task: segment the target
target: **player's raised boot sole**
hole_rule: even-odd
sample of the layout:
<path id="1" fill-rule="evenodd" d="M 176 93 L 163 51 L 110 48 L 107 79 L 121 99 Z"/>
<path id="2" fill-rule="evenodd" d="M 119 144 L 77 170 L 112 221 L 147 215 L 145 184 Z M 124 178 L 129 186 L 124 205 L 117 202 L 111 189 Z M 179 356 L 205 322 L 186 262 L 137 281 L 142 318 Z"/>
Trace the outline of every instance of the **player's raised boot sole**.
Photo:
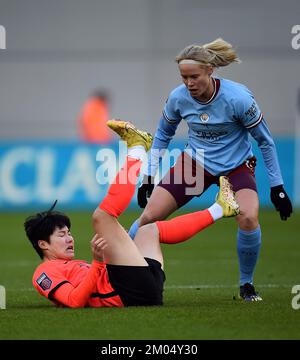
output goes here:
<path id="1" fill-rule="evenodd" d="M 125 121 L 114 119 L 107 121 L 107 126 L 119 135 L 121 139 L 127 143 L 127 147 L 130 148 L 134 146 L 142 145 L 147 152 L 152 146 L 153 138 L 151 134 L 147 132 L 137 129 L 132 123 Z"/>

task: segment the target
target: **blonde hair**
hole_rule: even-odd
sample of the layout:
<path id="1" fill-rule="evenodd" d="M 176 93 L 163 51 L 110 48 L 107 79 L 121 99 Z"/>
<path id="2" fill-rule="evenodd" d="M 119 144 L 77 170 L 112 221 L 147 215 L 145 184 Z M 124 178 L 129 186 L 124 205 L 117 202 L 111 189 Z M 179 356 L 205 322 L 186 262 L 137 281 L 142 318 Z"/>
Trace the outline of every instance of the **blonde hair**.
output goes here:
<path id="1" fill-rule="evenodd" d="M 211 42 L 203 45 L 190 45 L 185 48 L 177 55 L 175 59 L 178 64 L 183 60 L 193 60 L 197 62 L 202 65 L 208 66 L 210 65 L 216 68 L 221 67 L 227 66 L 233 62 L 240 63 L 241 61 L 230 43 L 227 42 L 221 38 L 219 38 Z"/>

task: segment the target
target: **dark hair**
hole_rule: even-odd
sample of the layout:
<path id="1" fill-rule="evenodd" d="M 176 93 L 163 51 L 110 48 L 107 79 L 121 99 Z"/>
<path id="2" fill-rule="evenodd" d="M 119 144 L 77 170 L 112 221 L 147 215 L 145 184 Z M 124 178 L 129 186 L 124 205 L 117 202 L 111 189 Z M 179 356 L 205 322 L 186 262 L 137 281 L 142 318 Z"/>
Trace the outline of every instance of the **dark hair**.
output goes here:
<path id="1" fill-rule="evenodd" d="M 50 243 L 50 237 L 57 228 L 61 229 L 66 226 L 70 229 L 71 227 L 71 223 L 69 217 L 62 213 L 53 210 L 56 203 L 50 208 L 52 209 L 27 217 L 25 221 L 24 226 L 26 234 L 32 245 L 42 260 L 44 255 L 42 249 L 39 247 L 38 242 L 40 240 L 44 240 Z"/>

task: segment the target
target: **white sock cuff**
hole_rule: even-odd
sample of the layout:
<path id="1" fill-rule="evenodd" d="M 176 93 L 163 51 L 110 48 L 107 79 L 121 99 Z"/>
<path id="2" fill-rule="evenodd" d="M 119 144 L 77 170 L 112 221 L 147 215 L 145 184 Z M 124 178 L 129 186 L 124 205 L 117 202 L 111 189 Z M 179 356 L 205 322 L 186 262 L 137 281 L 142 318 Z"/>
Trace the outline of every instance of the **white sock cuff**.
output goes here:
<path id="1" fill-rule="evenodd" d="M 136 145 L 138 146 L 134 146 L 128 149 L 128 156 L 130 156 L 132 158 L 139 160 L 143 160 L 146 154 L 146 152 L 145 148 L 141 145 Z"/>
<path id="2" fill-rule="evenodd" d="M 215 221 L 223 217 L 223 208 L 218 203 L 214 203 L 213 205 L 208 208 L 208 210 Z"/>

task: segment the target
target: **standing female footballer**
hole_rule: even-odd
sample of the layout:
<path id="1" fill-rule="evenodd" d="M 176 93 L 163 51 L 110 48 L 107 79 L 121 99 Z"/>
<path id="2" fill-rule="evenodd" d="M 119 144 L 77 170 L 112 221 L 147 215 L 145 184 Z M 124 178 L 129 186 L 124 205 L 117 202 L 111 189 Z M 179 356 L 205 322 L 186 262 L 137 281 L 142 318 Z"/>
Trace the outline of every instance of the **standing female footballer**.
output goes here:
<path id="1" fill-rule="evenodd" d="M 274 143 L 266 122 L 252 94 L 244 85 L 225 79 L 212 76 L 215 69 L 240 61 L 231 44 L 220 38 L 206 45 L 191 45 L 183 49 L 176 58 L 183 83 L 171 92 L 165 105 L 153 142 L 148 169 L 138 193 L 138 204 L 145 209 L 141 216 L 132 226 L 129 233 L 133 239 L 138 227 L 157 220 L 162 220 L 187 203 L 195 196 L 200 196 L 210 185 L 218 183 L 219 176 L 224 175 L 228 176 L 233 186 L 240 209 L 240 214 L 237 218 L 238 225 L 237 238 L 237 248 L 240 270 L 240 296 L 247 301 L 255 301 L 262 300 L 253 287 L 253 276 L 261 244 L 261 231 L 258 219 L 259 203 L 254 172 L 256 161 L 252 151 L 249 134 L 256 140 L 261 151 L 267 171 L 271 192 L 271 199 L 282 220 L 286 220 L 292 213 L 292 205 L 285 190 Z M 189 128 L 187 150 L 181 154 L 176 163 L 154 189 L 153 181 L 163 152 L 167 147 L 182 119 L 186 121 Z M 185 181 L 175 181 L 181 177 L 190 164 L 194 172 L 199 169 L 199 174 L 203 174 L 202 186 L 195 186 L 194 194 L 188 194 L 186 190 L 189 187 Z M 152 194 L 147 204 L 147 198 Z"/>

